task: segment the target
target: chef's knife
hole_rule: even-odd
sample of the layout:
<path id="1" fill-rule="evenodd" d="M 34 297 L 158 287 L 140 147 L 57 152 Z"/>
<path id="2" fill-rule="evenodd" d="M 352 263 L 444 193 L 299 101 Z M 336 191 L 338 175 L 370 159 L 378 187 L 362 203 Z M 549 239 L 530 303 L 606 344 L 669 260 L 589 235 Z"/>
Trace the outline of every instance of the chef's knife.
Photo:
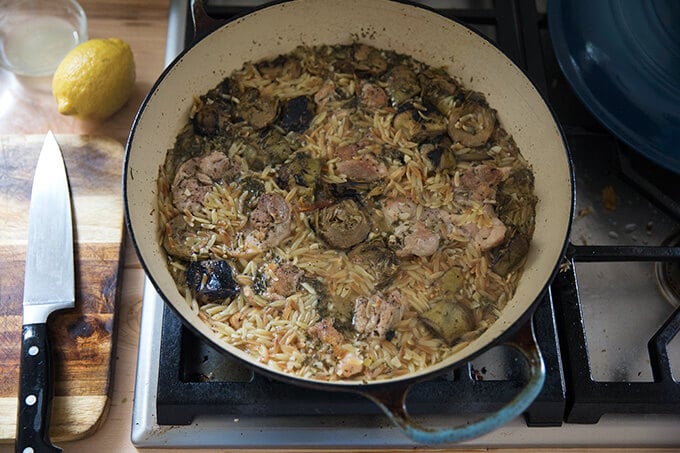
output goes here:
<path id="1" fill-rule="evenodd" d="M 56 310 L 74 307 L 75 297 L 72 210 L 67 176 L 62 153 L 51 130 L 47 135 L 40 153 L 34 176 L 29 213 L 29 226 L 23 298 L 23 320 L 20 365 L 20 381 L 17 417 L 16 452 L 28 453 L 35 452 L 61 452 L 60 448 L 52 445 L 49 436 L 50 405 L 52 397 L 50 358 L 47 324 L 48 316 Z"/>

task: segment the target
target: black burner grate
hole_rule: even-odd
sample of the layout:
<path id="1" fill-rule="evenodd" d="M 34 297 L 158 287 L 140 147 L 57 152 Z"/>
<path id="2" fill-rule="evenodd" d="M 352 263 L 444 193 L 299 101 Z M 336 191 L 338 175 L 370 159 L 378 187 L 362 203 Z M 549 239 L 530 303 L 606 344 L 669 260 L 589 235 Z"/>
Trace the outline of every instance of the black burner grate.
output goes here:
<path id="1" fill-rule="evenodd" d="M 557 312 L 560 319 L 559 328 L 565 361 L 565 372 L 568 384 L 568 397 L 565 421 L 573 423 L 597 423 L 602 415 L 609 413 L 630 413 L 647 414 L 680 413 L 680 384 L 673 379 L 667 346 L 680 330 L 680 306 L 675 310 L 648 343 L 650 363 L 653 373 L 653 382 L 598 382 L 592 378 L 589 362 L 587 342 L 574 266 L 574 262 L 612 261 L 680 261 L 680 249 L 663 247 L 622 247 L 614 246 L 604 247 L 573 246 L 568 253 L 572 256 L 569 269 L 559 273 L 553 284 Z"/>

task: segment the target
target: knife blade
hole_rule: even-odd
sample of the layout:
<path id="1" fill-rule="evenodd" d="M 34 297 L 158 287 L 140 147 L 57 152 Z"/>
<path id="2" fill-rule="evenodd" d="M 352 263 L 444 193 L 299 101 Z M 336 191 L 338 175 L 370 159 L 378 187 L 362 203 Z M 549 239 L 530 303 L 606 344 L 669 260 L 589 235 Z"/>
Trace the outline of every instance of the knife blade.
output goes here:
<path id="1" fill-rule="evenodd" d="M 50 406 L 52 397 L 51 364 L 47 324 L 48 318 L 53 311 L 75 307 L 75 297 L 72 210 L 67 174 L 61 150 L 53 133 L 49 131 L 42 147 L 34 175 L 29 212 L 28 238 L 23 297 L 23 316 L 17 427 L 15 448 L 17 452 L 61 452 L 60 448 L 53 445 L 49 437 Z"/>

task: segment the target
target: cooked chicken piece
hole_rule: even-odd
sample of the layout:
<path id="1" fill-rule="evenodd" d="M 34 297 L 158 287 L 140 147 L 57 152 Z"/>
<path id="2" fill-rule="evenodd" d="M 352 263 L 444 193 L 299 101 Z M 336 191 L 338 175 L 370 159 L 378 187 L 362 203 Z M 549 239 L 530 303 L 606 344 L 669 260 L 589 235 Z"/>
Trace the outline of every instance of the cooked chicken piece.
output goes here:
<path id="1" fill-rule="evenodd" d="M 391 198 L 384 201 L 382 208 L 382 213 L 387 224 L 392 226 L 405 223 L 413 223 L 421 219 L 429 227 L 434 227 L 439 221 L 439 210 L 427 207 L 423 207 L 420 213 L 420 217 L 418 217 L 418 207 L 416 203 L 406 198 L 401 198 L 393 199 Z"/>
<path id="2" fill-rule="evenodd" d="M 280 244 L 285 238 L 289 236 L 291 228 L 291 209 L 281 195 L 269 192 L 262 195 L 259 199 L 256 206 L 250 214 L 249 219 L 249 229 L 244 240 L 245 246 L 245 250 L 238 250 L 234 252 L 234 256 L 239 256 L 248 257 Z"/>
<path id="3" fill-rule="evenodd" d="M 262 195 L 259 200 L 255 208 L 251 213 L 249 217 L 250 222 L 253 227 L 258 230 L 268 230 L 274 225 L 287 224 L 290 220 L 290 208 L 282 196 L 276 193 L 270 192 Z"/>
<path id="4" fill-rule="evenodd" d="M 387 169 L 384 164 L 376 160 L 373 156 L 367 154 L 360 157 L 339 161 L 335 164 L 337 173 L 346 176 L 348 180 L 353 181 L 369 182 L 376 181 L 384 177 L 387 173 Z"/>
<path id="5" fill-rule="evenodd" d="M 173 205 L 181 212 L 188 210 L 193 213 L 200 212 L 206 194 L 211 191 L 214 183 L 221 181 L 231 182 L 239 174 L 241 167 L 238 161 L 229 159 L 225 154 L 219 151 L 214 151 L 206 155 L 190 159 L 181 164 L 178 168 L 170 190 L 173 197 Z"/>
<path id="6" fill-rule="evenodd" d="M 328 79 L 314 95 L 314 101 L 319 108 L 323 108 L 327 102 L 333 100 L 337 97 L 336 86 L 334 82 Z"/>
<path id="7" fill-rule="evenodd" d="M 348 378 L 359 373 L 363 370 L 363 360 L 359 357 L 353 353 L 349 352 L 337 362 L 336 373 L 340 376 L 344 378 Z"/>
<path id="8" fill-rule="evenodd" d="M 409 220 L 415 219 L 417 208 L 415 203 L 405 198 L 401 199 L 394 199 L 390 198 L 383 203 L 382 210 L 386 222 L 390 225 Z"/>
<path id="9" fill-rule="evenodd" d="M 453 188 L 457 192 L 463 192 L 463 198 L 468 198 L 480 202 L 487 200 L 495 200 L 498 184 L 506 178 L 509 172 L 509 169 L 493 167 L 483 164 L 471 168 L 460 175 L 460 187 Z"/>
<path id="10" fill-rule="evenodd" d="M 349 160 L 353 158 L 358 155 L 358 151 L 363 147 L 358 143 L 352 143 L 344 145 L 337 147 L 334 152 L 334 156 L 342 160 Z"/>
<path id="11" fill-rule="evenodd" d="M 367 82 L 363 82 L 360 86 L 359 103 L 362 106 L 371 111 L 382 108 L 388 105 L 388 97 L 386 93 L 382 88 L 375 84 Z"/>
<path id="12" fill-rule="evenodd" d="M 473 223 L 468 223 L 463 226 L 463 230 L 467 232 L 471 236 L 482 251 L 489 250 L 499 245 L 504 241 L 507 228 L 497 217 L 493 216 L 491 219 L 492 224 L 489 226 L 480 227 Z"/>
<path id="13" fill-rule="evenodd" d="M 385 165 L 376 158 L 374 154 L 370 153 L 361 154 L 360 151 L 370 143 L 367 140 L 363 139 L 355 143 L 352 143 L 339 146 L 333 152 L 334 157 L 340 159 L 335 165 L 337 174 L 345 175 L 349 181 L 362 182 L 372 182 L 383 178 L 387 173 L 387 169 Z"/>
<path id="14" fill-rule="evenodd" d="M 402 257 L 413 255 L 423 257 L 432 256 L 437 250 L 441 239 L 439 234 L 426 227 L 425 222 L 418 221 L 410 227 L 408 232 L 404 236 L 402 241 L 403 245 L 400 249 L 396 251 L 397 256 Z"/>
<path id="15" fill-rule="evenodd" d="M 398 239 L 401 246 L 396 252 L 397 256 L 404 257 L 410 255 L 423 256 L 431 256 L 438 249 L 441 237 L 437 230 L 441 222 L 439 210 L 425 207 L 419 213 L 418 206 L 413 202 L 405 198 L 403 199 L 388 199 L 383 204 L 382 211 L 384 218 L 388 225 L 394 228 L 394 236 Z"/>
<path id="16" fill-rule="evenodd" d="M 379 293 L 375 294 L 370 297 L 361 296 L 356 299 L 353 319 L 352 324 L 357 332 L 378 337 L 384 338 L 386 332 L 394 327 L 396 323 L 401 320 L 405 310 L 405 304 L 402 300 L 400 292 L 394 289 L 386 298 Z"/>
<path id="17" fill-rule="evenodd" d="M 344 337 L 333 325 L 331 318 L 327 317 L 308 327 L 308 332 L 320 340 L 323 344 L 331 346 L 334 354 L 339 359 L 336 368 L 336 373 L 343 378 L 347 378 L 359 373 L 363 370 L 363 360 L 355 354 L 342 348 L 342 346 L 346 341 Z"/>
<path id="18" fill-rule="evenodd" d="M 243 324 L 243 321 L 245 317 L 244 313 L 238 312 L 229 317 L 228 322 L 231 327 L 235 329 L 239 329 Z"/>
<path id="19" fill-rule="evenodd" d="M 308 333 L 318 338 L 323 343 L 331 346 L 336 354 L 341 351 L 341 346 L 345 341 L 344 336 L 333 326 L 333 322 L 331 318 L 327 317 L 312 325 L 308 329 Z"/>
<path id="20" fill-rule="evenodd" d="M 507 230 L 506 226 L 496 215 L 491 205 L 487 205 L 484 209 L 484 217 L 476 221 L 472 219 L 466 214 L 445 214 L 441 216 L 448 232 L 466 237 L 474 241 L 479 248 L 483 251 L 491 249 L 499 245 L 504 241 Z"/>
<path id="21" fill-rule="evenodd" d="M 285 298 L 295 293 L 299 282 L 304 273 L 302 270 L 291 264 L 285 264 L 280 266 L 272 265 L 274 268 L 270 274 L 268 280 L 268 286 L 267 290 L 264 294 L 265 297 L 272 300 Z"/>

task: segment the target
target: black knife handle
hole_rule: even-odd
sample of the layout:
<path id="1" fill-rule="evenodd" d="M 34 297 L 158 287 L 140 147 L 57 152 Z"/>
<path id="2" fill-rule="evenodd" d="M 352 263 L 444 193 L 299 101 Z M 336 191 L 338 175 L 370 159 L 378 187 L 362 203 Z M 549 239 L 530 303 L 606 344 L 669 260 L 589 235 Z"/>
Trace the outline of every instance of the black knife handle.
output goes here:
<path id="1" fill-rule="evenodd" d="M 52 395 L 50 355 L 47 324 L 43 323 L 23 325 L 20 364 L 20 374 L 16 440 L 15 449 L 17 453 L 62 452 L 62 450 L 51 443 L 49 436 L 49 423 Z"/>

